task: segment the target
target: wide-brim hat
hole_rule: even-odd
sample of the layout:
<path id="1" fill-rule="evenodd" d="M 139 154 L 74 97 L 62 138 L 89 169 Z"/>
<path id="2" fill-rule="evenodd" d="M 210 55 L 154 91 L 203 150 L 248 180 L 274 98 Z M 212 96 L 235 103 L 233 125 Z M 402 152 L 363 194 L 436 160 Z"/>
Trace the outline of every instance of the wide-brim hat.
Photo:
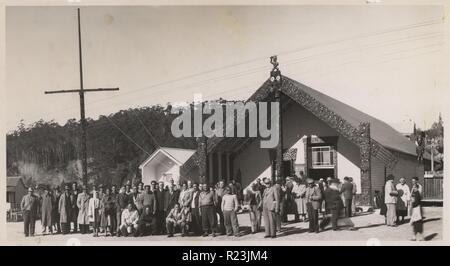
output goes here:
<path id="1" fill-rule="evenodd" d="M 306 181 L 308 184 L 314 183 L 314 180 L 311 178 L 307 178 Z"/>
<path id="2" fill-rule="evenodd" d="M 29 187 L 28 190 L 28 192 L 33 192 L 33 188 L 31 187 Z"/>

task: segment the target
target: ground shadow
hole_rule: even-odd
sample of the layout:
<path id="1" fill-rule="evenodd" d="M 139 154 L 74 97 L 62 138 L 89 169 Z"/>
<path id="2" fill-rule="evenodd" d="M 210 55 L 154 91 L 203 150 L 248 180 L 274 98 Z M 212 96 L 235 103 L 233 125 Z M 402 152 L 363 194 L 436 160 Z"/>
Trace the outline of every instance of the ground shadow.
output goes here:
<path id="1" fill-rule="evenodd" d="M 361 226 L 355 227 L 353 228 L 360 230 L 358 229 L 372 228 L 381 226 L 385 225 L 385 223 L 382 223 L 378 224 L 372 224 L 365 226 Z"/>
<path id="2" fill-rule="evenodd" d="M 441 220 L 441 218 L 427 218 L 429 219 L 424 219 L 423 222 L 424 223 L 428 222 Z"/>
<path id="3" fill-rule="evenodd" d="M 239 226 L 239 236 L 243 236 L 251 234 L 251 227 L 249 226 Z"/>
<path id="4" fill-rule="evenodd" d="M 363 216 L 370 215 L 374 214 L 374 212 L 356 212 L 358 213 L 353 213 L 352 216 L 352 218 L 357 217 Z"/>
<path id="5" fill-rule="evenodd" d="M 309 231 L 309 229 L 307 228 L 300 228 L 291 227 L 287 228 L 282 228 L 281 233 L 277 234 L 277 237 L 283 237 L 288 236 L 294 234 L 299 234 L 304 233 Z"/>
<path id="6" fill-rule="evenodd" d="M 433 238 L 437 236 L 437 233 L 432 233 L 434 234 L 431 234 L 425 237 L 424 238 L 425 241 L 429 241 L 433 239 Z"/>

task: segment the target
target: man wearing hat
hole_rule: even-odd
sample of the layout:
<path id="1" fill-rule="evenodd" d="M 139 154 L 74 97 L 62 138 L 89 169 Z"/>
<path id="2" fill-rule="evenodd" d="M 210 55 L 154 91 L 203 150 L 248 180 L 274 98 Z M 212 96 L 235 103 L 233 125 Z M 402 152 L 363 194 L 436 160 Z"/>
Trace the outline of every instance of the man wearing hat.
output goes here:
<path id="1" fill-rule="evenodd" d="M 270 238 L 268 237 L 275 238 L 276 236 L 276 227 L 277 215 L 280 210 L 280 197 L 279 193 L 269 178 L 265 178 L 264 183 L 266 187 L 263 194 L 263 215 L 265 231 L 265 238 Z"/>
<path id="2" fill-rule="evenodd" d="M 51 234 L 53 234 L 52 221 L 53 200 L 53 196 L 51 192 L 47 186 L 44 186 L 44 194 L 42 195 L 41 202 L 41 221 L 43 230 L 42 233 L 46 233 L 46 231 L 47 227 L 48 227 Z"/>
<path id="3" fill-rule="evenodd" d="M 83 193 L 79 193 L 77 199 L 77 206 L 79 210 L 78 215 L 77 221 L 80 228 L 81 233 L 84 234 L 89 233 L 89 201 L 90 197 L 88 193 L 87 192 L 87 187 L 83 185 L 82 192 Z"/>
<path id="4" fill-rule="evenodd" d="M 344 198 L 345 202 L 344 201 L 345 211 L 346 217 L 351 217 L 352 215 L 352 210 L 351 205 L 352 207 L 353 189 L 353 185 L 350 181 L 350 178 L 346 176 L 345 178 L 344 176 L 344 183 L 343 183 L 341 188 L 341 192 Z"/>
<path id="5" fill-rule="evenodd" d="M 130 196 L 132 192 L 131 189 L 131 182 L 129 179 L 126 183 L 125 188 L 125 193 L 128 197 L 129 194 Z"/>
<path id="6" fill-rule="evenodd" d="M 307 185 L 305 196 L 308 214 L 309 220 L 309 231 L 310 233 L 314 232 L 318 233 L 319 231 L 319 226 L 318 221 L 319 217 L 318 213 L 320 208 L 321 203 L 322 195 L 320 188 L 317 186 L 312 178 L 307 178 L 307 182 L 308 186 Z"/>
<path id="7" fill-rule="evenodd" d="M 70 213 L 71 217 L 70 216 L 69 227 L 71 223 L 74 223 L 74 226 L 73 233 L 77 233 L 78 231 L 78 224 L 77 224 L 79 209 L 77 205 L 77 201 L 79 192 L 78 190 L 78 186 L 77 182 L 73 182 L 72 185 L 72 189 L 70 197 L 71 207 L 72 208 Z"/>
<path id="8" fill-rule="evenodd" d="M 66 184 L 64 188 L 64 192 L 60 197 L 58 204 L 59 221 L 61 224 L 62 234 L 64 235 L 69 233 L 70 231 L 70 224 L 72 215 L 71 192 L 69 187 L 70 186 Z"/>
<path id="9" fill-rule="evenodd" d="M 338 186 L 339 182 L 339 180 L 335 179 L 333 179 L 329 181 L 329 186 L 325 189 L 324 194 L 325 204 L 327 213 L 331 215 L 332 230 L 336 231 L 338 230 L 337 223 L 341 206 L 341 198 Z M 325 228 L 329 221 L 328 217 L 322 222 L 321 227 Z"/>
<path id="10" fill-rule="evenodd" d="M 24 225 L 24 229 L 25 237 L 28 237 L 29 235 L 34 236 L 35 230 L 35 222 L 37 214 L 38 203 L 38 199 L 37 198 L 33 193 L 33 188 L 29 186 L 28 190 L 28 194 L 23 197 L 21 203 L 21 209 L 23 213 Z"/>
<path id="11" fill-rule="evenodd" d="M 391 174 L 386 177 L 387 181 L 385 185 L 385 203 L 387 208 L 386 219 L 386 224 L 389 226 L 396 227 L 397 225 L 395 224 L 396 218 L 396 204 L 398 199 L 397 198 L 399 194 L 395 187 L 393 182 L 395 177 Z"/>
<path id="12" fill-rule="evenodd" d="M 157 189 L 153 192 L 155 196 L 156 204 L 156 215 L 155 213 L 156 221 L 156 227 L 157 233 L 164 234 L 165 232 L 165 220 L 167 212 L 167 205 L 165 204 L 166 196 L 166 191 L 164 187 L 164 183 L 163 181 L 159 181 Z"/>
<path id="13" fill-rule="evenodd" d="M 53 188 L 53 195 L 52 214 L 52 226 L 54 226 L 56 228 L 57 232 L 56 231 L 57 234 L 61 233 L 60 216 L 58 208 L 59 208 L 59 202 L 61 195 L 59 186 L 57 186 Z"/>
<path id="14" fill-rule="evenodd" d="M 157 189 L 157 182 L 154 180 L 152 180 L 150 184 L 151 185 L 150 188 L 152 193 L 156 193 L 155 192 Z"/>

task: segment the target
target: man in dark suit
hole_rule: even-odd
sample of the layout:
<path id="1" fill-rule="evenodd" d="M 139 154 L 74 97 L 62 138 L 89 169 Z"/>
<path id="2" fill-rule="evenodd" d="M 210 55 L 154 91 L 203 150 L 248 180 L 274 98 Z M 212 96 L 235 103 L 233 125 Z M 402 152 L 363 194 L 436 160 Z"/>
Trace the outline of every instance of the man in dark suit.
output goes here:
<path id="1" fill-rule="evenodd" d="M 73 233 L 77 233 L 78 231 L 78 217 L 79 209 L 77 205 L 77 200 L 79 192 L 77 182 L 73 182 L 72 185 L 72 189 L 70 197 L 71 207 L 72 208 L 70 214 L 72 215 L 71 216 L 69 224 L 69 227 L 72 222 L 74 225 Z"/>
<path id="2" fill-rule="evenodd" d="M 321 206 L 322 194 L 320 189 L 315 183 L 313 179 L 309 178 L 307 178 L 307 182 L 308 186 L 306 190 L 305 196 L 308 214 L 309 222 L 309 231 L 310 233 L 314 232 L 318 233 L 319 231 L 319 227 L 318 220 L 319 218 L 318 213 Z"/>
<path id="3" fill-rule="evenodd" d="M 267 177 L 264 181 L 266 188 L 263 194 L 263 215 L 265 231 L 265 238 L 270 238 L 268 237 L 274 238 L 276 237 L 277 217 L 280 211 L 280 196 L 279 192 L 276 187 L 272 185 L 272 181 Z"/>
<path id="4" fill-rule="evenodd" d="M 180 191 L 178 190 L 176 190 L 176 188 L 175 184 L 169 184 L 168 189 L 168 190 L 165 195 L 165 209 L 167 213 L 174 208 L 176 203 L 178 203 Z"/>
<path id="5" fill-rule="evenodd" d="M 192 193 L 191 208 L 191 215 L 192 217 L 191 228 L 196 235 L 198 235 L 202 234 L 202 228 L 200 212 L 200 206 L 199 202 L 200 194 L 199 188 L 197 183 L 193 183 Z"/>
<path id="6" fill-rule="evenodd" d="M 340 192 L 343 194 L 345 207 L 345 211 L 346 217 L 350 217 L 352 216 L 351 205 L 352 207 L 353 189 L 353 185 L 350 181 L 349 177 L 344 177 L 344 182 L 342 185 Z"/>
<path id="7" fill-rule="evenodd" d="M 156 215 L 155 213 L 157 226 L 157 232 L 161 234 L 164 234 L 165 230 L 165 225 L 166 211 L 165 207 L 167 206 L 165 202 L 166 198 L 166 192 L 167 192 L 164 188 L 164 181 L 163 183 L 162 181 L 158 183 L 158 188 L 154 191 L 156 200 Z"/>
<path id="8" fill-rule="evenodd" d="M 327 213 L 331 214 L 331 218 L 332 228 L 334 231 L 338 231 L 337 223 L 341 206 L 341 201 L 340 192 L 337 186 L 339 182 L 337 179 L 334 179 L 330 181 L 330 185 L 325 189 L 324 194 L 325 204 Z M 328 217 L 324 219 L 321 225 L 322 228 L 325 228 L 329 221 Z"/>

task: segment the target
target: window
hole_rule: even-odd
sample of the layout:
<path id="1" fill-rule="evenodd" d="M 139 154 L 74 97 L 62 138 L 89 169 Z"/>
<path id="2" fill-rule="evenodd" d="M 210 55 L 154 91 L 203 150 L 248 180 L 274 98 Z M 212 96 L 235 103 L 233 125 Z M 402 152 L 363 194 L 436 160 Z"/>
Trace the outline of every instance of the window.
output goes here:
<path id="1" fill-rule="evenodd" d="M 330 146 L 318 146 L 314 147 L 311 147 L 312 157 L 312 168 L 334 168 L 334 151 L 332 147 Z"/>

